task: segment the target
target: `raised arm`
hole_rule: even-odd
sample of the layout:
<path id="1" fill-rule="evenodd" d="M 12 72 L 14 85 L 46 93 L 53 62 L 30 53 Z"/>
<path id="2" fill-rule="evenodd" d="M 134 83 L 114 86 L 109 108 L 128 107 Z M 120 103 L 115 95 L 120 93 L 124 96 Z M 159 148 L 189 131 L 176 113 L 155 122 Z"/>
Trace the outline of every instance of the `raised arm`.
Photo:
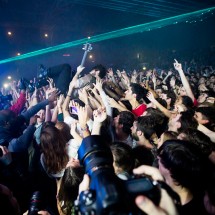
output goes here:
<path id="1" fill-rule="evenodd" d="M 83 70 L 85 68 L 81 66 L 78 66 L 77 69 L 77 71 L 72 80 L 70 83 L 68 92 L 63 104 L 62 107 L 64 117 L 69 116 L 69 110 L 68 112 L 69 107 L 69 103 L 72 95 L 73 90 L 75 87 L 77 83 L 78 77 Z"/>
<path id="2" fill-rule="evenodd" d="M 152 92 L 148 92 L 147 97 L 154 105 L 156 105 L 157 108 L 161 110 L 161 113 L 162 111 L 165 115 L 166 116 L 169 118 L 171 117 L 171 112 L 160 104 L 154 97 L 153 93 Z"/>
<path id="3" fill-rule="evenodd" d="M 189 96 L 192 100 L 194 103 L 194 95 L 192 91 L 189 83 L 185 76 L 185 75 L 182 68 L 182 64 L 178 63 L 179 62 L 175 59 L 174 67 L 178 72 L 180 76 L 183 86 L 184 87 L 187 94 L 187 96 Z"/>

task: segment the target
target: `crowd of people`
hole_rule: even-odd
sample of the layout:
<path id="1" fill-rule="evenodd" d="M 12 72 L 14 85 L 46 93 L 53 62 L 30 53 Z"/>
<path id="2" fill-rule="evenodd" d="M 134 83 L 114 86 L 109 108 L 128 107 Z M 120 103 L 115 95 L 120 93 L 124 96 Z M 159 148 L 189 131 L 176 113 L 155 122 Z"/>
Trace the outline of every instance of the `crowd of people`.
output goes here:
<path id="1" fill-rule="evenodd" d="M 84 166 L 78 155 L 78 151 L 83 141 L 94 136 L 100 136 L 103 144 L 110 149 L 112 156 L 112 164 L 109 168 L 120 180 L 130 180 L 135 175 L 144 175 L 161 184 L 160 189 L 160 200 L 157 205 L 149 197 L 139 194 L 134 199 L 137 208 L 150 215 L 160 214 L 173 215 L 180 214 L 184 215 L 191 214 L 215 214 L 215 89 L 215 70 L 211 67 L 205 67 L 200 70 L 190 67 L 183 70 L 182 64 L 174 59 L 173 65 L 174 69 L 169 70 L 152 69 L 143 71 L 124 71 L 108 69 L 101 65 L 95 66 L 88 74 L 81 76 L 85 67 L 79 66 L 69 81 L 67 76 L 57 74 L 59 79 L 63 79 L 63 86 L 56 87 L 56 79 L 49 76 L 47 85 L 40 86 L 22 79 L 11 84 L 10 91 L 1 93 L 0 98 L 1 103 L 0 120 L 0 214 L 31 214 L 35 191 L 39 191 L 40 200 L 43 204 L 37 214 L 54 214 L 67 215 L 74 214 L 75 208 L 74 202 L 79 198 L 79 194 L 90 187 L 90 175 L 85 174 Z M 168 190 L 172 190 L 175 196 L 175 200 L 170 194 Z M 59 68 L 67 67 L 67 71 L 71 66 L 67 65 Z M 179 201 L 176 203 L 177 196 Z"/>

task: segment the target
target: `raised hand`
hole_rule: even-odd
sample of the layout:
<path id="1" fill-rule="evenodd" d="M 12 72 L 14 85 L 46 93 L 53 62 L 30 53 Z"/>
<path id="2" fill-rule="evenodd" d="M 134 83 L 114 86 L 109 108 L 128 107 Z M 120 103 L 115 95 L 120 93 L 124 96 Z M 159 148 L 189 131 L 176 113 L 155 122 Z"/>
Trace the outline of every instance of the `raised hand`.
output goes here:
<path id="1" fill-rule="evenodd" d="M 77 110 L 78 114 L 79 123 L 81 127 L 82 128 L 86 127 L 88 119 L 88 115 L 87 108 L 85 107 L 77 106 Z"/>
<path id="2" fill-rule="evenodd" d="M 60 94 L 60 95 L 57 100 L 57 106 L 59 109 L 62 105 L 65 99 L 63 94 Z"/>
<path id="3" fill-rule="evenodd" d="M 77 67 L 77 73 L 78 75 L 86 68 L 80 65 Z"/>
<path id="4" fill-rule="evenodd" d="M 170 76 L 174 73 L 172 71 L 168 71 L 168 76 Z"/>
<path id="5" fill-rule="evenodd" d="M 114 75 L 112 68 L 109 68 L 107 73 L 109 77 L 113 77 Z"/>
<path id="6" fill-rule="evenodd" d="M 88 95 L 86 89 L 86 87 L 83 88 L 78 90 L 78 95 L 80 100 L 84 102 L 86 105 L 88 101 Z"/>
<path id="7" fill-rule="evenodd" d="M 175 77 L 172 77 L 170 81 L 170 85 L 173 89 L 175 86 L 175 81 L 176 83 Z"/>
<path id="8" fill-rule="evenodd" d="M 175 59 L 174 58 L 175 62 L 174 64 L 173 64 L 175 69 L 178 71 L 182 70 L 182 66 L 181 63 L 177 63 L 179 62 Z"/>
<path id="9" fill-rule="evenodd" d="M 119 71 L 121 70 L 117 70 L 116 73 L 119 78 L 123 77 L 122 76 L 121 72 Z"/>
<path id="10" fill-rule="evenodd" d="M 146 97 L 152 102 L 153 102 L 157 99 L 155 99 L 153 93 L 149 91 L 150 92 L 148 92 Z"/>
<path id="11" fill-rule="evenodd" d="M 178 215 L 178 213 L 175 205 L 173 200 L 164 189 L 161 188 L 161 198 L 160 202 L 158 206 L 153 203 L 150 199 L 145 196 L 141 195 L 137 196 L 135 200 L 136 205 L 144 212 L 147 214 L 152 215 Z M 144 166 L 137 167 L 139 168 L 133 170 L 134 174 L 136 174 L 140 175 L 145 174 L 151 176 L 152 179 L 156 181 L 163 181 L 163 178 L 158 169 L 155 168 L 150 166 L 142 165 Z"/>
<path id="12" fill-rule="evenodd" d="M 146 73 L 146 77 L 149 78 L 152 74 L 152 70 L 148 70 Z"/>
<path id="13" fill-rule="evenodd" d="M 104 121 L 107 117 L 106 109 L 102 107 L 99 108 L 93 111 L 93 115 L 94 119 L 95 122 L 99 122 L 100 123 Z"/>
<path id="14" fill-rule="evenodd" d="M 103 81 L 102 80 L 97 78 L 96 80 L 96 84 L 93 84 L 94 86 L 99 92 L 103 90 L 102 89 Z"/>
<path id="15" fill-rule="evenodd" d="M 50 89 L 54 88 L 54 82 L 52 78 L 48 78 L 47 81 L 49 83 L 49 87 Z"/>

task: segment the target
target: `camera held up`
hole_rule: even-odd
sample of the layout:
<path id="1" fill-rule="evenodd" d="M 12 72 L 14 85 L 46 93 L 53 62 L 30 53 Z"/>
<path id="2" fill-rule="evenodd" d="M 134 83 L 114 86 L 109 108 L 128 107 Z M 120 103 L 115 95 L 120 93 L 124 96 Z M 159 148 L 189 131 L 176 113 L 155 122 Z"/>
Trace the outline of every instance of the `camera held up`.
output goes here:
<path id="1" fill-rule="evenodd" d="M 139 195 L 144 195 L 151 199 L 158 206 L 160 199 L 160 189 L 157 183 L 148 177 L 142 177 L 138 178 L 134 176 L 132 179 L 125 181 L 121 180 L 115 175 L 113 167 L 113 157 L 109 146 L 103 143 L 101 136 L 93 135 L 88 137 L 84 138 L 78 152 L 78 156 L 80 161 L 83 166 L 84 164 L 85 172 L 90 175 L 91 180 L 90 185 L 90 189 L 81 193 L 79 197 L 79 200 L 75 202 L 76 207 L 75 208 L 76 214 L 94 214 L 98 215 L 129 214 L 142 214 L 135 204 L 135 197 Z"/>

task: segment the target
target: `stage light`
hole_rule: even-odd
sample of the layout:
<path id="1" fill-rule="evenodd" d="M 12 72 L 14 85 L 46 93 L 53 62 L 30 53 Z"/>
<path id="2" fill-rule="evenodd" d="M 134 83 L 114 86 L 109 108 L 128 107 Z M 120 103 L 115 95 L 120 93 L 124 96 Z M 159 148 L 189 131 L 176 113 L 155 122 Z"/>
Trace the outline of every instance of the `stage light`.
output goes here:
<path id="1" fill-rule="evenodd" d="M 8 76 L 7 79 L 10 80 L 13 78 L 10 76 Z"/>
<path id="2" fill-rule="evenodd" d="M 44 35 L 47 39 L 48 35 L 46 32 Z"/>
<path id="3" fill-rule="evenodd" d="M 17 53 L 17 56 L 20 56 L 21 54 L 22 53 Z"/>
<path id="4" fill-rule="evenodd" d="M 12 32 L 9 31 L 7 34 L 10 36 L 12 36 Z"/>
<path id="5" fill-rule="evenodd" d="M 5 83 L 3 84 L 4 88 L 8 88 L 9 84 L 8 86 L 8 83 Z"/>
<path id="6" fill-rule="evenodd" d="M 88 35 L 88 39 L 91 39 L 90 35 L 89 37 Z"/>
<path id="7" fill-rule="evenodd" d="M 93 55 L 89 55 L 89 58 L 92 59 L 93 57 Z"/>
<path id="8" fill-rule="evenodd" d="M 146 70 L 146 67 L 144 65 L 143 70 Z"/>

